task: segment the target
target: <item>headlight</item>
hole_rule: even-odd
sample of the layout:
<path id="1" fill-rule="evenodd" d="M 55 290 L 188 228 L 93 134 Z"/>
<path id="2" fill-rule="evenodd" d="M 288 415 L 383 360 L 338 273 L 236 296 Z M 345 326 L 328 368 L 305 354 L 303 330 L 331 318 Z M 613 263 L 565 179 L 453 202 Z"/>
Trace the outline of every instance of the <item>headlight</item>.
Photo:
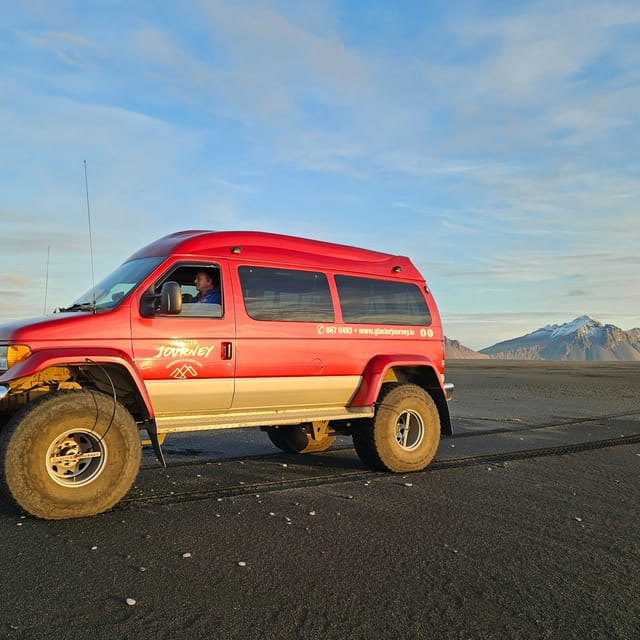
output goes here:
<path id="1" fill-rule="evenodd" d="M 5 371 L 20 361 L 28 357 L 31 353 L 31 349 L 26 345 L 9 345 L 7 346 L 0 346 L 0 372 Z"/>

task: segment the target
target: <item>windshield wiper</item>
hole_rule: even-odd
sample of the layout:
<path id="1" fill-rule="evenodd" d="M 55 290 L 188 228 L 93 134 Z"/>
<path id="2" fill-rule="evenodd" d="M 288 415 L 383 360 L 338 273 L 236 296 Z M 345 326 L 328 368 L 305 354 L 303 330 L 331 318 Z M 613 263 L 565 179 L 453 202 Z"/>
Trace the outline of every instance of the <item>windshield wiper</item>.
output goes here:
<path id="1" fill-rule="evenodd" d="M 90 302 L 84 302 L 80 303 L 75 303 L 69 307 L 63 308 L 59 308 L 59 312 L 87 311 L 94 311 L 95 313 L 95 308 L 94 303 Z"/>

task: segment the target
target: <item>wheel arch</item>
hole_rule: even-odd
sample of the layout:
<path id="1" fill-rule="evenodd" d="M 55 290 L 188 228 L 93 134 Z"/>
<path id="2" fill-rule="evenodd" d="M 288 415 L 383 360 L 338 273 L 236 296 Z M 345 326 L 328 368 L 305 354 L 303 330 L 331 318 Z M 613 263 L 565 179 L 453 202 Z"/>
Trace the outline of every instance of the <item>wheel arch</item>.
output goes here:
<path id="1" fill-rule="evenodd" d="M 147 390 L 137 368 L 126 353 L 117 349 L 97 348 L 95 349 L 55 350 L 37 351 L 27 358 L 10 369 L 3 377 L 12 389 L 34 389 L 40 386 L 57 382 L 60 389 L 71 381 L 83 388 L 93 388 L 109 395 L 114 395 L 139 421 L 153 419 L 153 410 Z"/>
<path id="2" fill-rule="evenodd" d="M 426 357 L 399 355 L 395 356 L 377 356 L 368 363 L 363 373 L 361 385 L 351 401 L 351 406 L 371 406 L 377 401 L 383 384 L 391 382 L 416 384 L 422 388 L 433 398 L 439 413 L 442 434 L 451 435 L 453 431 L 448 407 L 444 390 L 440 381 L 440 376 L 432 360 Z"/>

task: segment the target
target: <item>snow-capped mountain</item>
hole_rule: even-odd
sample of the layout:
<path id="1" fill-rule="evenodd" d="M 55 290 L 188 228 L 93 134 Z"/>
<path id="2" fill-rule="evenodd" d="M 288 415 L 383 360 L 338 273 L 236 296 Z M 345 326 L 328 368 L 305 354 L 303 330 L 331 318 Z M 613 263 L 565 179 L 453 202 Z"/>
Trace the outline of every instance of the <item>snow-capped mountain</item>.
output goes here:
<path id="1" fill-rule="evenodd" d="M 563 336 L 569 335 L 587 326 L 591 323 L 595 326 L 602 326 L 598 321 L 592 320 L 588 315 L 582 315 L 570 322 L 559 325 L 548 325 L 529 334 L 529 336 L 538 335 L 548 337 L 548 339 L 554 339 Z"/>
<path id="2" fill-rule="evenodd" d="M 614 325 L 601 323 L 587 316 L 580 316 L 572 321 L 561 325 L 548 325 L 521 337 L 501 342 L 481 350 L 480 353 L 488 355 L 492 358 L 517 359 L 592 361 L 618 360 L 623 361 L 640 360 L 640 329 L 637 328 L 625 331 Z"/>

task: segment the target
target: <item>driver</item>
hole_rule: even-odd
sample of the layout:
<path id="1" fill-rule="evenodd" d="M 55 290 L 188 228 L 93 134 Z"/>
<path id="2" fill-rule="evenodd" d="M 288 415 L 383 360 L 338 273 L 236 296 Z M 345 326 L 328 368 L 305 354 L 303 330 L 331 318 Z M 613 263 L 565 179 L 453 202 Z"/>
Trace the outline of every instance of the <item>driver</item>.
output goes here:
<path id="1" fill-rule="evenodd" d="M 199 293 L 190 301 L 194 303 L 217 304 L 221 304 L 221 296 L 220 291 L 214 284 L 216 278 L 213 270 L 203 270 L 205 269 L 197 271 L 194 281 L 195 286 Z"/>

